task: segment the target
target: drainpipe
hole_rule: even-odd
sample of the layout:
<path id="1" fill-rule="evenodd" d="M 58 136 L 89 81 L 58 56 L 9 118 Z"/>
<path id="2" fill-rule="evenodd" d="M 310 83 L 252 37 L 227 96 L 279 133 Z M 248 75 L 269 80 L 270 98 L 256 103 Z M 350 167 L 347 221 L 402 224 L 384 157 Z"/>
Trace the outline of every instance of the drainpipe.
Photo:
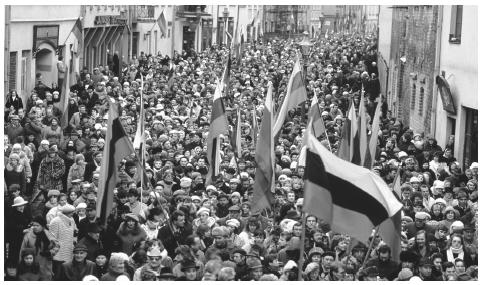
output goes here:
<path id="1" fill-rule="evenodd" d="M 435 56 L 434 75 L 433 90 L 432 94 L 433 98 L 432 103 L 432 115 L 430 125 L 431 131 L 430 129 L 431 136 L 436 137 L 436 127 L 437 111 L 438 89 L 435 79 L 436 76 L 440 75 L 441 52 L 442 40 L 443 15 L 443 10 L 445 6 L 439 6 L 437 25 L 436 43 Z"/>
<path id="2" fill-rule="evenodd" d="M 11 72 L 9 64 L 10 60 L 10 54 L 11 26 L 10 22 L 11 18 L 11 7 L 12 6 L 9 5 L 5 6 L 5 34 L 6 32 L 5 38 L 4 59 L 4 70 L 7 71 L 4 75 L 4 92 L 5 96 L 4 98 L 6 101 L 6 95 L 8 94 L 9 90 L 9 82 L 8 77 L 9 79 L 8 73 Z M 23 94 L 21 94 L 22 100 L 24 101 L 23 98 Z M 24 103 L 24 107 L 26 104 Z"/>

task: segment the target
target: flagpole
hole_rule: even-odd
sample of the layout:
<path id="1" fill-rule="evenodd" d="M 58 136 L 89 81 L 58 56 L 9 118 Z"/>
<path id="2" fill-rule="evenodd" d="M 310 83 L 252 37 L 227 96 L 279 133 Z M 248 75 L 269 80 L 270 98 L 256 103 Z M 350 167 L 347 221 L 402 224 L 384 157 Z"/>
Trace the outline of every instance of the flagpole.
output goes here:
<path id="1" fill-rule="evenodd" d="M 303 206 L 302 208 L 302 217 L 301 215 L 302 221 L 302 230 L 300 242 L 300 258 L 298 268 L 298 281 L 302 281 L 303 280 L 302 276 L 304 260 L 305 243 L 306 229 L 306 224 L 305 220 L 306 220 L 305 214 L 306 214 L 303 210 Z"/>
<path id="2" fill-rule="evenodd" d="M 378 234 L 379 230 L 379 226 L 378 226 L 374 228 L 374 234 L 371 241 L 368 249 L 364 259 L 361 266 L 363 268 L 365 266 L 366 262 L 370 255 L 373 248 L 373 245 L 375 241 L 376 237 Z"/>
<path id="3" fill-rule="evenodd" d="M 143 113 L 144 106 L 143 103 L 143 86 L 144 88 L 143 74 L 141 74 L 141 79 L 140 100 L 140 113 L 139 117 L 140 121 L 140 127 L 141 125 L 142 127 L 144 118 Z M 143 170 L 145 169 L 144 160 L 144 150 L 145 146 L 143 142 L 144 135 L 143 131 L 145 130 L 141 129 L 140 152 L 140 163 L 142 166 Z M 143 203 L 143 195 L 144 183 L 145 183 L 144 179 L 144 175 L 143 171 L 140 177 L 141 177 L 141 185 L 140 202 Z"/>
<path id="4" fill-rule="evenodd" d="M 327 132 L 324 121 L 323 122 L 323 118 L 322 117 L 322 122 L 324 125 L 324 132 L 329 148 L 329 149 L 332 153 L 332 150 L 331 145 L 329 141 Z M 317 102 L 316 106 L 320 114 L 322 113 L 319 107 L 318 103 Z M 317 95 L 315 90 L 314 94 L 315 92 L 314 96 L 318 96 Z M 316 134 L 315 135 L 316 137 Z"/>

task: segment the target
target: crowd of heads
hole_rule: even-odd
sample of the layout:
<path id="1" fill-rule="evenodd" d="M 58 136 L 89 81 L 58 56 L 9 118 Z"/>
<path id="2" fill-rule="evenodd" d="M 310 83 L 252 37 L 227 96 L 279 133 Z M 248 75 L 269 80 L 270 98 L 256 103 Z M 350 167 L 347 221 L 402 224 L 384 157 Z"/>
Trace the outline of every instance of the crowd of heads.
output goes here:
<path id="1" fill-rule="evenodd" d="M 229 130 L 219 137 L 221 153 L 220 172 L 208 186 L 205 182 L 210 165 L 206 154 L 213 95 L 226 66 L 229 50 L 224 46 L 213 46 L 200 52 L 184 51 L 170 56 L 141 54 L 123 65 L 123 69 L 106 65 L 82 70 L 77 83 L 64 93 L 56 86 L 48 87 L 43 83 L 41 74 L 37 75 L 35 87 L 24 104 L 15 90 L 7 96 L 5 118 L 5 166 L 6 278 L 18 280 L 220 280 L 326 280 L 477 280 L 478 243 L 477 198 L 478 164 L 467 160 L 461 166 L 453 156 L 455 138 L 451 138 L 442 148 L 429 134 L 417 133 L 394 117 L 380 91 L 376 53 L 377 45 L 375 36 L 360 34 L 332 34 L 316 39 L 309 56 L 301 57 L 299 43 L 291 39 L 266 39 L 246 44 L 240 59 L 233 58 L 228 86 L 223 92 Z M 403 204 L 401 254 L 392 257 L 394 245 L 386 244 L 374 233 L 369 240 L 359 241 L 345 233 L 335 232 L 322 218 L 302 213 L 305 168 L 298 162 L 311 101 L 315 95 L 327 130 L 317 138 L 332 152 L 337 152 L 347 111 L 351 103 L 358 112 L 362 92 L 365 98 L 369 134 L 377 103 L 381 105 L 380 130 L 378 134 L 378 145 L 372 170 L 394 189 L 397 182 L 401 193 L 398 198 Z M 275 110 L 279 110 L 286 94 L 289 76 L 298 57 L 306 70 L 304 77 L 308 99 L 302 107 L 290 111 L 275 143 L 275 202 L 270 209 L 252 213 L 256 164 L 255 151 L 268 83 L 272 81 Z M 105 189 L 114 193 L 113 209 L 106 220 L 100 220 L 96 203 L 101 168 L 107 159 L 104 155 L 109 106 L 113 101 L 120 105 L 120 120 L 127 136 L 133 141 L 139 120 L 144 120 L 145 178 L 138 162 L 139 155 L 133 154 L 122 160 L 115 189 Z M 232 132 L 237 127 L 241 127 L 241 145 L 239 149 L 232 148 Z M 68 96 L 67 111 L 61 107 L 61 96 Z M 141 96 L 146 114 L 140 115 Z M 302 217 L 306 219 L 303 230 Z"/>

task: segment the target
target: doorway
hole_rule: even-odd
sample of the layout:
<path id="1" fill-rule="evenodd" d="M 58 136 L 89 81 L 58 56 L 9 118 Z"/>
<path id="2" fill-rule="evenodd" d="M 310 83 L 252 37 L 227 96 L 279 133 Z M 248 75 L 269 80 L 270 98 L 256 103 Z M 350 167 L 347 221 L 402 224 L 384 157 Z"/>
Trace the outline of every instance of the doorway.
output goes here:
<path id="1" fill-rule="evenodd" d="M 464 150 L 464 156 L 463 160 L 464 164 L 464 170 L 473 162 L 478 161 L 478 110 L 464 107 L 464 109 L 466 112 L 465 131 Z"/>
<path id="2" fill-rule="evenodd" d="M 39 46 L 40 50 L 36 55 L 35 66 L 35 74 L 39 73 L 42 74 L 42 82 L 47 86 L 51 87 L 53 82 L 57 83 L 56 68 L 55 63 L 56 65 L 56 59 L 55 54 L 52 48 L 48 45 L 43 45 Z"/>
<path id="3" fill-rule="evenodd" d="M 188 25 L 183 27 L 183 42 L 182 49 L 189 53 L 191 49 L 195 49 L 195 31 L 190 27 L 192 26 Z"/>

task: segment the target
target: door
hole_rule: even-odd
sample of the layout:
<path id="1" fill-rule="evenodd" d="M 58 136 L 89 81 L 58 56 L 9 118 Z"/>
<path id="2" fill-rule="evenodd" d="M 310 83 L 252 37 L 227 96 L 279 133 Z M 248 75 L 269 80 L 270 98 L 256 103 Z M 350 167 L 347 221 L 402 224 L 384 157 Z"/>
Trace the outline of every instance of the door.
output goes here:
<path id="1" fill-rule="evenodd" d="M 478 160 L 478 110 L 469 108 L 464 108 L 466 112 L 465 132 L 464 155 L 464 170 L 473 162 Z"/>
<path id="2" fill-rule="evenodd" d="M 184 26 L 183 29 L 183 42 L 182 49 L 188 52 L 192 49 L 196 48 L 195 47 L 195 31 L 190 28 L 190 26 Z"/>

